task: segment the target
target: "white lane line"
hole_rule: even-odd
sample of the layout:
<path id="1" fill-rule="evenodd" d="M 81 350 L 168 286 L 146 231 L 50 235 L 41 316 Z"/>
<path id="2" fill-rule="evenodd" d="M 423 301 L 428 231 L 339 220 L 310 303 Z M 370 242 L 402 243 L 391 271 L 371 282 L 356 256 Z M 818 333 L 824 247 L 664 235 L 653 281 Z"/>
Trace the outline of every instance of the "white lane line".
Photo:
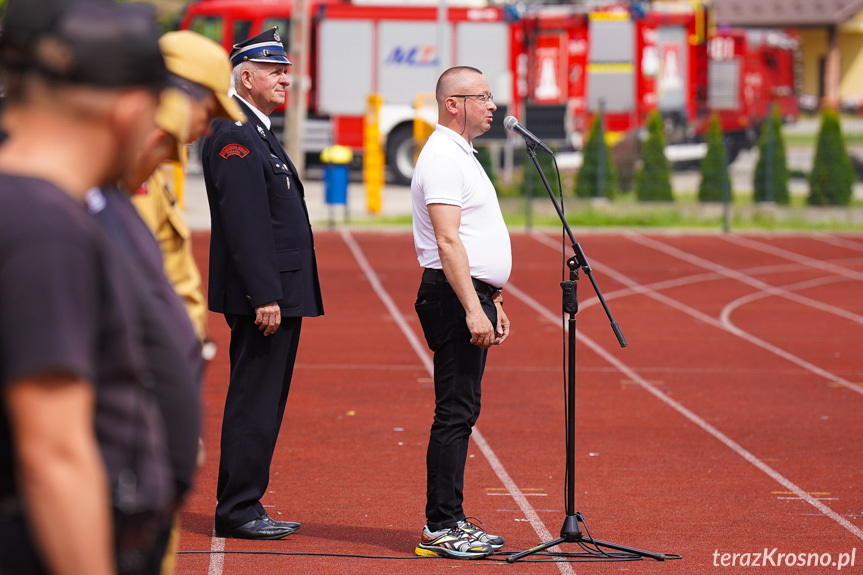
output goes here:
<path id="1" fill-rule="evenodd" d="M 863 316 L 848 311 L 833 305 L 784 290 L 741 272 L 689 253 L 644 235 L 634 232 L 628 231 L 623 234 L 635 242 L 705 269 L 716 272 L 773 295 L 785 298 L 810 307 L 836 315 L 863 325 Z M 800 256 L 794 260 L 812 267 L 816 267 L 815 262 L 822 264 L 818 269 L 852 279 L 863 279 L 863 274 L 832 264 Z M 751 242 L 752 246 L 742 245 L 777 255 L 776 251 L 784 252 L 786 250 L 773 250 L 771 246 Z"/>
<path id="2" fill-rule="evenodd" d="M 717 272 L 711 271 L 659 281 L 642 286 L 658 291 L 669 289 L 676 287 L 717 280 L 727 277 Z M 759 266 L 743 270 L 744 273 L 772 274 L 799 271 L 806 266 L 799 264 L 793 263 L 789 264 L 777 264 L 769 266 Z M 604 294 L 606 301 L 639 293 L 638 291 L 630 288 L 622 288 Z M 552 248 L 559 249 L 560 244 L 545 234 L 538 232 L 532 232 L 531 237 L 537 241 Z M 592 296 L 579 302 L 579 310 L 583 309 L 599 303 L 598 296 Z M 857 264 L 857 259 L 852 261 Z"/>
<path id="3" fill-rule="evenodd" d="M 863 386 L 854 383 L 824 369 L 798 356 L 786 351 L 733 325 L 726 324 L 702 312 L 640 284 L 607 266 L 602 266 L 602 271 L 628 287 L 713 326 L 730 333 L 748 342 L 774 354 L 811 372 L 831 382 L 845 387 L 863 396 Z M 654 243 L 660 251 L 666 245 L 638 235 L 638 240 L 644 244 Z M 711 263 L 703 260 L 705 267 Z M 766 290 L 773 294 L 775 290 Z M 786 291 L 782 290 L 786 294 L 793 295 Z M 631 232 L 625 232 L 628 236 Z M 689 255 L 681 252 L 684 256 Z"/>
<path id="4" fill-rule="evenodd" d="M 369 281 L 373 290 L 382 302 L 408 341 L 429 374 L 433 374 L 433 360 L 427 352 L 425 343 L 421 341 L 407 323 L 400 311 L 380 281 L 376 273 L 349 231 L 342 229 L 341 234 L 343 240 L 348 246 L 359 266 Z"/>
<path id="5" fill-rule="evenodd" d="M 606 301 L 635 294 L 642 294 L 724 331 L 730 333 L 830 381 L 863 395 L 863 387 L 785 351 L 737 327 L 732 323 L 716 319 L 657 292 L 656 290 L 710 280 L 721 277 L 713 274 L 701 274 L 650 284 L 639 284 L 613 269 L 591 259 L 591 265 L 621 283 L 628 286 L 605 295 Z M 534 232 L 531 236 L 540 243 L 555 249 L 559 248 L 558 244 L 546 235 Z M 580 311 L 598 303 L 598 298 L 594 296 L 579 304 Z M 766 292 L 758 292 L 754 295 L 762 295 Z M 840 281 L 846 278 L 831 278 Z M 689 281 L 691 278 L 698 281 Z"/>
<path id="6" fill-rule="evenodd" d="M 713 272 L 705 272 L 643 285 L 647 287 L 659 291 L 676 287 L 717 280 L 727 276 Z M 748 275 L 759 274 L 774 274 L 790 272 L 797 272 L 808 267 L 802 264 L 790 263 L 792 264 L 780 264 L 741 269 L 740 271 Z M 604 294 L 606 301 L 634 294 L 633 289 L 623 288 Z M 597 296 L 592 296 L 580 303 L 579 308 L 583 309 L 599 303 Z M 553 247 L 549 239 L 538 233 L 534 238 Z M 847 260 L 847 264 L 858 265 L 863 264 L 863 260 L 856 258 Z"/>
<path id="7" fill-rule="evenodd" d="M 829 272 L 852 279 L 859 281 L 863 281 L 863 273 L 840 266 L 833 263 L 821 260 L 793 252 L 788 250 L 733 234 L 723 234 L 720 238 L 727 242 L 736 244 L 743 247 L 760 251 L 786 259 L 801 263 L 818 270 Z"/>
<path id="8" fill-rule="evenodd" d="M 722 322 L 730 326 L 734 325 L 730 318 L 731 314 L 738 308 L 758 300 L 773 296 L 771 294 L 762 291 L 752 293 L 741 297 L 728 303 L 722 310 L 719 317 Z M 783 286 L 783 289 L 790 291 L 800 290 L 835 283 L 848 281 L 847 278 L 834 276 L 822 277 Z"/>
<path id="9" fill-rule="evenodd" d="M 576 337 L 630 379 L 635 382 L 655 397 L 676 411 L 781 485 L 807 503 L 814 507 L 859 538 L 863 540 L 863 531 L 852 524 L 846 519 L 812 496 L 759 459 L 739 444 L 678 402 L 670 398 L 609 352 L 581 332 L 577 332 Z M 512 284 L 507 284 L 507 293 L 523 301 L 541 316 L 557 326 L 561 316 L 552 312 Z M 630 280 L 631 285 L 636 283 Z"/>
<path id="10" fill-rule="evenodd" d="M 224 564 L 224 559 L 225 539 L 216 536 L 214 531 L 212 536 L 211 543 L 210 560 L 208 570 L 208 575 L 222 575 Z"/>
<path id="11" fill-rule="evenodd" d="M 863 251 L 863 243 L 834 236 L 834 235 L 822 233 L 812 234 L 812 238 L 825 243 L 858 251 Z"/>
<path id="12" fill-rule="evenodd" d="M 526 493 L 524 497 L 544 497 L 548 495 L 545 493 Z M 486 493 L 486 496 L 503 496 L 510 497 L 510 493 Z"/>
<path id="13" fill-rule="evenodd" d="M 424 343 L 422 343 L 408 324 L 379 279 L 376 273 L 349 231 L 343 229 L 340 234 L 374 290 L 403 333 L 429 374 L 433 376 L 433 362 L 431 356 Z M 555 538 L 551 534 L 523 493 L 508 473 L 476 425 L 472 432 L 471 437 L 478 447 L 499 479 L 530 523 L 532 527 L 541 541 L 548 541 Z M 563 575 L 575 575 L 574 570 L 567 563 L 555 562 Z M 558 547 L 552 547 L 551 552 L 559 551 Z"/>

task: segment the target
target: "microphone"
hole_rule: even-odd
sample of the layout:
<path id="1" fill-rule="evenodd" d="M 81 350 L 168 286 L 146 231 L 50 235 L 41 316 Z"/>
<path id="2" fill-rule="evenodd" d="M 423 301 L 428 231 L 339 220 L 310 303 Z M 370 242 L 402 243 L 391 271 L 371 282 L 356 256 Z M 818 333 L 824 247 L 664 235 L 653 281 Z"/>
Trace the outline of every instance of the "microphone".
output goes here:
<path id="1" fill-rule="evenodd" d="M 503 124 L 506 129 L 518 134 L 522 137 L 529 146 L 538 146 L 548 153 L 553 155 L 553 151 L 539 139 L 518 122 L 518 120 L 513 116 L 507 116 L 504 120 Z"/>

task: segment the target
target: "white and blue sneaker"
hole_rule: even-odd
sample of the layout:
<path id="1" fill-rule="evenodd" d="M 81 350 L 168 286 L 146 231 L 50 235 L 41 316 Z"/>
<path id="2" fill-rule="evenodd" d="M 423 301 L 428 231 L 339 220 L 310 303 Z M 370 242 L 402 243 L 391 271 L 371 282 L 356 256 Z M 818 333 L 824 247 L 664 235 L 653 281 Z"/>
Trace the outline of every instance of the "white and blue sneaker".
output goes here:
<path id="1" fill-rule="evenodd" d="M 461 530 L 469 534 L 479 541 L 488 545 L 495 551 L 501 549 L 505 544 L 503 537 L 491 534 L 485 531 L 482 523 L 475 519 L 473 519 L 481 524 L 482 528 L 467 520 L 459 521 L 458 526 Z"/>
<path id="2" fill-rule="evenodd" d="M 492 554 L 494 550 L 490 545 L 479 540 L 461 528 L 455 527 L 432 532 L 425 526 L 422 533 L 420 542 L 415 549 L 416 556 L 438 556 L 456 559 L 478 559 Z"/>

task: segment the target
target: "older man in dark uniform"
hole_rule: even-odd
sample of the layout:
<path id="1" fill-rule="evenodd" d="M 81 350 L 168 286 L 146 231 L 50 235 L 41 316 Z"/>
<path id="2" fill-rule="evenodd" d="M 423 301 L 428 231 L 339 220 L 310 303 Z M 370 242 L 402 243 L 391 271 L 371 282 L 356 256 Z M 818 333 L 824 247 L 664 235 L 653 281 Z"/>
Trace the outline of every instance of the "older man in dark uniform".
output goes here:
<path id="1" fill-rule="evenodd" d="M 270 466 L 285 407 L 300 336 L 302 318 L 324 314 L 310 224 L 298 173 L 270 127 L 269 115 L 284 102 L 290 64 L 276 27 L 234 46 L 231 54 L 237 100 L 249 121 L 245 123 L 217 122 L 202 148 L 202 161 L 212 220 L 209 271 L 209 309 L 224 314 L 231 331 L 230 351 L 231 373 L 222 426 L 215 526 L 216 536 L 252 539 L 280 539 L 299 529 L 299 523 L 276 521 L 268 516 L 260 501 L 268 487 Z"/>

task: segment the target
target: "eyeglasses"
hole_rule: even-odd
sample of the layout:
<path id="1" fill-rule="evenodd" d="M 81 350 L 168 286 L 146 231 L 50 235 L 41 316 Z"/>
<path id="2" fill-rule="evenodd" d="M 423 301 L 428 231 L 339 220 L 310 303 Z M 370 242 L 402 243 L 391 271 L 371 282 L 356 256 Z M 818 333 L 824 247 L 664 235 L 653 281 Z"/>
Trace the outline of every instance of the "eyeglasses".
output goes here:
<path id="1" fill-rule="evenodd" d="M 477 98 L 477 101 L 483 105 L 487 104 L 489 101 L 493 101 L 493 95 L 489 93 L 490 94 L 467 94 L 469 95 L 459 94 L 452 95 L 449 97 Z"/>

